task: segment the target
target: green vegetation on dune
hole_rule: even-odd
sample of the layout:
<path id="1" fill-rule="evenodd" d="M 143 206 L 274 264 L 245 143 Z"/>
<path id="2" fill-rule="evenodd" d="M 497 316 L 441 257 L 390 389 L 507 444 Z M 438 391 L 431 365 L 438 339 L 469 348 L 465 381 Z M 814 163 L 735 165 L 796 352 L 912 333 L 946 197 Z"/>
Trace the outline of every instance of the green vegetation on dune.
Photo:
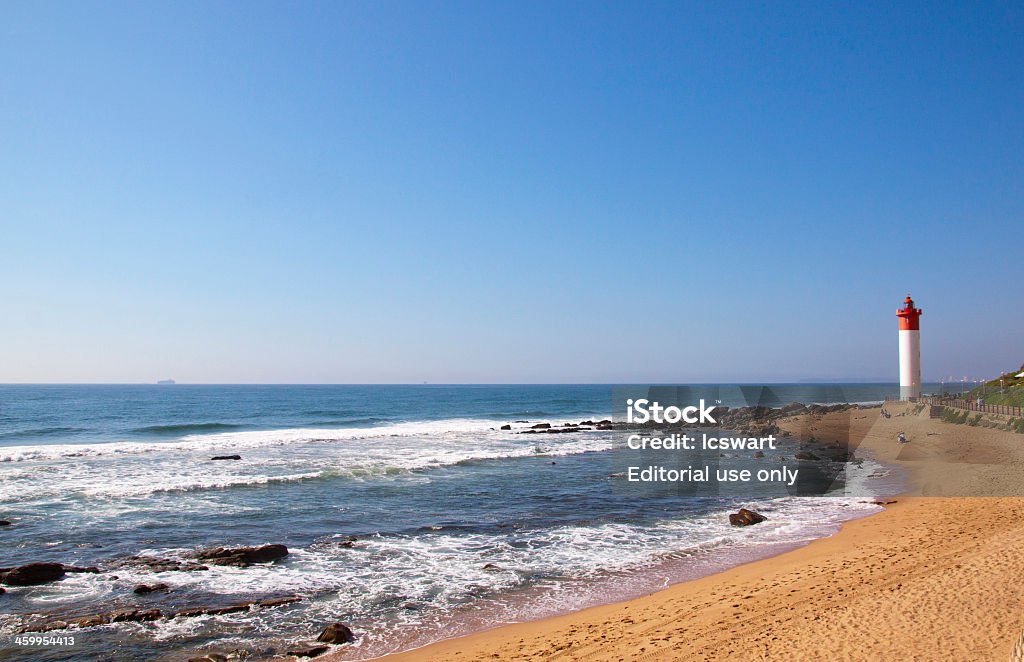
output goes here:
<path id="1" fill-rule="evenodd" d="M 1024 434 L 1024 418 L 1011 418 L 1007 420 L 1004 416 L 991 414 L 973 413 L 967 410 L 961 410 L 950 407 L 945 407 L 941 419 L 946 423 L 976 427 L 990 428 Z"/>
<path id="2" fill-rule="evenodd" d="M 967 420 L 969 412 L 965 410 L 959 410 L 946 407 L 943 412 L 942 419 L 944 422 L 956 424 L 964 424 Z"/>
<path id="3" fill-rule="evenodd" d="M 984 404 L 995 404 L 1015 406 L 1024 406 L 1024 377 L 1018 379 L 1017 374 L 1024 373 L 1024 365 L 1019 369 L 1005 374 L 973 389 L 962 397 L 969 399 L 983 398 Z"/>

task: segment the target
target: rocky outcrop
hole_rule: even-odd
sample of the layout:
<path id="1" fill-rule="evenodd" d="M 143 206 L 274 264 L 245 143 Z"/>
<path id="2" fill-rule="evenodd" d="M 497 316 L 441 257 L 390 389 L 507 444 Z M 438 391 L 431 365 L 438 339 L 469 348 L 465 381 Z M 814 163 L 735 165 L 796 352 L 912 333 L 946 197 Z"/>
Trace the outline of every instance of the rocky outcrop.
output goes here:
<path id="1" fill-rule="evenodd" d="M 49 631 L 71 627 L 83 628 L 94 627 L 113 623 L 130 622 L 146 622 L 155 621 L 163 618 L 163 613 L 158 609 L 148 609 L 144 610 L 132 609 L 123 609 L 109 612 L 83 616 L 63 621 L 53 621 L 37 626 L 25 629 L 29 631 Z"/>
<path id="2" fill-rule="evenodd" d="M 531 429 L 537 430 L 542 429 L 549 429 L 552 427 L 550 423 L 539 423 L 531 426 Z"/>
<path id="3" fill-rule="evenodd" d="M 269 563 L 284 557 L 289 553 L 286 546 L 278 544 L 261 545 L 263 546 L 227 548 L 218 547 L 199 550 L 195 555 L 197 559 L 213 565 L 244 567 L 259 563 Z"/>
<path id="4" fill-rule="evenodd" d="M 159 620 L 163 615 L 159 609 L 138 610 L 130 609 L 114 611 L 110 615 L 110 623 L 127 622 L 142 622 Z"/>
<path id="5" fill-rule="evenodd" d="M 164 583 L 157 583 L 150 585 L 142 584 L 136 585 L 133 591 L 136 594 L 142 595 L 157 592 L 169 590 L 169 586 Z"/>
<path id="6" fill-rule="evenodd" d="M 183 609 L 169 616 L 186 618 L 207 615 L 221 615 L 246 611 L 256 608 L 269 608 L 298 602 L 302 599 L 297 596 L 287 596 L 283 597 L 269 598 L 242 602 L 224 606 L 206 606 Z"/>
<path id="7" fill-rule="evenodd" d="M 732 526 L 747 526 L 759 523 L 765 521 L 767 518 L 759 513 L 743 508 L 737 512 L 729 515 L 729 521 Z"/>
<path id="8" fill-rule="evenodd" d="M 206 653 L 197 657 L 188 658 L 188 662 L 238 662 L 245 660 L 249 657 L 249 651 L 242 649 L 237 649 L 224 653 L 214 652 Z"/>
<path id="9" fill-rule="evenodd" d="M 85 628 L 121 622 L 143 622 L 177 618 L 185 618 L 209 615 L 221 615 L 246 611 L 256 608 L 270 608 L 302 601 L 299 596 L 285 596 L 244 602 L 223 606 L 209 606 L 189 608 L 176 612 L 162 612 L 158 609 L 122 609 L 63 620 L 55 620 L 36 624 L 23 628 L 21 632 L 43 632 L 71 628 Z"/>
<path id="10" fill-rule="evenodd" d="M 212 461 L 231 460 L 240 460 L 243 458 L 237 454 L 232 454 L 234 455 L 229 455 L 215 456 L 211 458 Z"/>
<path id="11" fill-rule="evenodd" d="M 0 527 L 4 527 L 12 525 L 10 521 L 6 520 L 0 520 Z"/>
<path id="12" fill-rule="evenodd" d="M 350 628 L 344 624 L 340 623 L 333 623 L 325 628 L 318 637 L 316 641 L 331 644 L 342 644 L 354 641 L 355 637 Z"/>
<path id="13" fill-rule="evenodd" d="M 59 580 L 64 577 L 67 571 L 63 564 L 43 562 L 39 563 L 33 563 L 13 568 L 0 568 L 0 582 L 9 586 L 30 586 L 48 583 Z"/>
<path id="14" fill-rule="evenodd" d="M 505 424 L 500 427 L 500 430 L 510 430 L 512 429 L 510 424 Z"/>
<path id="15" fill-rule="evenodd" d="M 584 427 L 578 427 L 572 426 L 570 427 L 555 428 L 533 429 L 525 430 L 519 433 L 522 434 L 548 434 L 571 433 L 590 430 L 592 428 Z"/>
<path id="16" fill-rule="evenodd" d="M 303 658 L 312 658 L 317 657 L 327 652 L 331 648 L 326 645 L 316 645 L 314 646 L 308 646 L 298 647 L 287 651 L 286 654 L 296 657 Z"/>
<path id="17" fill-rule="evenodd" d="M 159 572 L 182 571 L 188 572 L 193 571 L 205 571 L 209 569 L 208 566 L 193 562 L 183 561 L 172 559 L 155 557 L 139 556 L 130 556 L 118 559 L 112 564 L 116 567 L 123 567 L 144 568 L 151 572 L 157 573 Z"/>
<path id="18" fill-rule="evenodd" d="M 203 607 L 187 608 L 177 612 L 173 617 L 191 618 L 206 615 L 222 615 L 241 612 L 250 610 L 255 603 L 250 601 L 219 607 Z"/>
<path id="19" fill-rule="evenodd" d="M 287 597 L 271 598 L 261 600 L 255 603 L 258 607 L 267 607 L 265 608 L 280 606 L 297 602 L 301 602 L 302 598 L 298 596 L 285 596 Z"/>

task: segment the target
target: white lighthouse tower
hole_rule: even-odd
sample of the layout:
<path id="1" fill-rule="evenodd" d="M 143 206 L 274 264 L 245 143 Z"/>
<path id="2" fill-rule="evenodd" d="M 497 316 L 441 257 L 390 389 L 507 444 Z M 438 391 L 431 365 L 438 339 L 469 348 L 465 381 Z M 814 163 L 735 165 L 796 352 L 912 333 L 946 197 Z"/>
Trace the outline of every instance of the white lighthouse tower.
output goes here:
<path id="1" fill-rule="evenodd" d="M 914 307 L 914 303 L 909 294 L 905 299 L 903 308 L 897 310 L 897 316 L 899 320 L 899 350 L 900 394 L 901 399 L 918 398 L 921 392 L 920 353 L 920 337 L 919 320 L 922 310 Z"/>

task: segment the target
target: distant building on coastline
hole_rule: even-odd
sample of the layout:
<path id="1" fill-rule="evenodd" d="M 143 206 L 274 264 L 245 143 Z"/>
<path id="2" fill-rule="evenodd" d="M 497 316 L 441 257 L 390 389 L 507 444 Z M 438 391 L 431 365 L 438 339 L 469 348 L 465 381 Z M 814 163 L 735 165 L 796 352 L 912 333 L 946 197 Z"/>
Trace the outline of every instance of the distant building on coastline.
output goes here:
<path id="1" fill-rule="evenodd" d="M 172 385 L 176 384 L 175 380 L 171 379 L 167 379 L 163 380 L 158 380 L 156 383 L 159 385 Z"/>
<path id="2" fill-rule="evenodd" d="M 923 311 L 914 307 L 914 302 L 908 293 L 904 303 L 904 308 L 896 310 L 899 323 L 899 355 L 900 395 L 901 399 L 918 398 L 921 394 L 920 347 L 920 341 L 919 318 Z"/>

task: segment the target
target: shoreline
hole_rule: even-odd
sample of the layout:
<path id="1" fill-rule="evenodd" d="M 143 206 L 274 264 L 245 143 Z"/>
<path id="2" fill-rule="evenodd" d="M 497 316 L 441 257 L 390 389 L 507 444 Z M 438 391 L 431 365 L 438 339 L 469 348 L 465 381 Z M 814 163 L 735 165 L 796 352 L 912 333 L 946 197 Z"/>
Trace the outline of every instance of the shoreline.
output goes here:
<path id="1" fill-rule="evenodd" d="M 823 440 L 846 433 L 851 447 L 868 451 L 881 463 L 908 472 L 908 488 L 880 512 L 844 522 L 836 533 L 783 552 L 630 599 L 532 621 L 503 625 L 378 658 L 392 662 L 579 659 L 598 660 L 674 660 L 831 658 L 858 659 L 887 656 L 897 659 L 1005 659 L 1024 628 L 1024 591 L 1007 585 L 1006 578 L 1024 570 L 1024 525 L 1017 523 L 1024 509 L 1019 488 L 1006 497 L 980 496 L 1010 486 L 1024 456 L 1016 447 L 1022 437 L 994 430 L 947 425 L 912 410 L 914 405 L 888 403 L 893 418 L 879 418 L 879 408 L 855 411 L 850 416 L 796 417 L 779 423 L 793 434 L 815 434 Z M 913 443 L 903 447 L 892 442 L 896 429 L 907 429 Z M 937 485 L 948 493 L 971 494 L 963 497 L 931 497 Z M 344 650 L 324 658 L 344 661 Z"/>
<path id="2" fill-rule="evenodd" d="M 395 645 L 397 652 L 367 655 L 361 651 L 340 649 L 319 659 L 351 662 L 389 659 L 420 651 L 442 643 L 470 638 L 502 628 L 539 623 L 612 605 L 622 604 L 684 584 L 729 572 L 733 569 L 764 561 L 801 549 L 814 542 L 834 536 L 848 523 L 881 513 L 881 501 L 876 509 L 860 511 L 835 508 L 836 520 L 819 523 L 807 538 L 796 540 L 773 540 L 741 546 L 702 550 L 686 557 L 666 559 L 641 571 L 634 571 L 627 575 L 611 575 L 579 583 L 577 588 L 586 598 L 576 600 L 576 606 L 563 606 L 557 609 L 545 609 L 546 613 L 525 614 L 514 620 L 501 620 L 496 624 L 487 617 L 500 616 L 501 612 L 488 613 L 488 607 L 469 609 L 453 617 L 436 631 L 458 631 L 442 639 L 415 636 Z M 537 586 L 526 591 L 507 594 L 501 602 L 506 605 L 519 604 L 513 611 L 529 610 L 530 599 L 543 599 L 548 596 Z M 727 529 L 728 509 L 719 514 Z M 417 638 L 427 640 L 421 643 L 414 643 Z M 761 509 L 765 513 L 772 513 L 771 509 Z"/>

